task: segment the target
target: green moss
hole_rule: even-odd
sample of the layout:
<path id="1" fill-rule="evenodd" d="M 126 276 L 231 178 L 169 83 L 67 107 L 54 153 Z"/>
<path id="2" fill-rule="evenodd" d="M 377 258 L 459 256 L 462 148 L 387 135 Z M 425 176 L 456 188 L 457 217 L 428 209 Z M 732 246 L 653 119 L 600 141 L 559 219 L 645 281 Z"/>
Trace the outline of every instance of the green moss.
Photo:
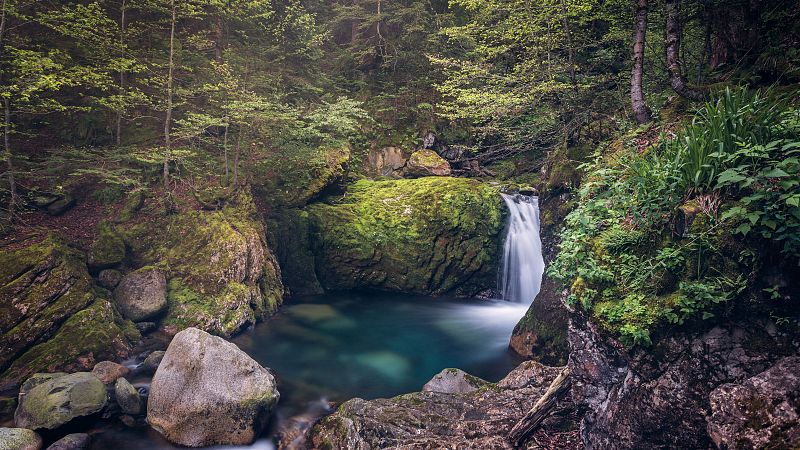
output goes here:
<path id="1" fill-rule="evenodd" d="M 109 301 L 98 298 L 88 307 L 72 315 L 58 330 L 53 338 L 33 347 L 16 360 L 0 378 L 5 379 L 21 380 L 34 373 L 52 371 L 59 369 L 89 370 L 97 361 L 107 359 L 116 359 L 130 351 L 132 347 L 132 337 L 137 340 L 141 337 L 130 322 L 123 319 L 114 309 Z"/>
<path id="2" fill-rule="evenodd" d="M 91 246 L 89 253 L 89 265 L 96 268 L 107 268 L 115 266 L 119 264 L 124 260 L 126 253 L 125 243 L 122 237 L 109 222 L 100 222 L 97 238 Z"/>
<path id="3" fill-rule="evenodd" d="M 428 177 L 410 180 L 374 181 L 361 180 L 350 186 L 346 195 L 328 204 L 314 204 L 308 208 L 313 243 L 317 257 L 317 271 L 327 288 L 375 287 L 392 290 L 438 294 L 455 290 L 468 292 L 494 285 L 497 263 L 497 249 L 505 212 L 497 188 L 474 180 L 443 177 Z"/>
<path id="4" fill-rule="evenodd" d="M 163 325 L 175 327 L 176 331 L 193 325 L 212 333 L 227 336 L 275 311 L 282 301 L 283 293 L 279 266 L 265 243 L 265 232 L 249 192 L 239 192 L 227 200 L 223 209 L 215 211 L 189 211 L 161 218 L 155 223 L 150 222 L 125 226 L 125 236 L 138 266 L 156 266 L 165 271 L 169 282 L 168 297 L 169 309 Z"/>

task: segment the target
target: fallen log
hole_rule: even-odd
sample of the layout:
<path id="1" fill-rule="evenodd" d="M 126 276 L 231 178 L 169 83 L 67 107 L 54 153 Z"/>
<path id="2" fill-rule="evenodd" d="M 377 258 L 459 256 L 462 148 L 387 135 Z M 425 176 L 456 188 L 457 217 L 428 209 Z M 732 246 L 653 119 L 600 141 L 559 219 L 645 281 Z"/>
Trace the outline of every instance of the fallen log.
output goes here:
<path id="1" fill-rule="evenodd" d="M 552 411 L 558 402 L 569 390 L 571 385 L 569 368 L 565 367 L 562 371 L 553 381 L 547 390 L 531 409 L 511 430 L 508 437 L 509 442 L 516 448 L 521 447 L 534 432 L 538 429 L 542 422 Z"/>

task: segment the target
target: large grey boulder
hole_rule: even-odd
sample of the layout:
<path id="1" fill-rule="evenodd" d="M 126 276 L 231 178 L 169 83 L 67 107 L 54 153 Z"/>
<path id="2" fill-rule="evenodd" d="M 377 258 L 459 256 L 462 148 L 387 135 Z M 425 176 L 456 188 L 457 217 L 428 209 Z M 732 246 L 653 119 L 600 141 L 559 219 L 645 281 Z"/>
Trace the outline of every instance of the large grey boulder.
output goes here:
<path id="1" fill-rule="evenodd" d="M 135 271 L 124 276 L 114 292 L 115 301 L 120 310 L 125 317 L 135 322 L 139 322 L 157 315 L 167 307 L 166 292 L 166 278 L 163 272 L 156 268 L 148 267 Z"/>
<path id="2" fill-rule="evenodd" d="M 19 427 L 33 429 L 54 429 L 66 424 L 75 418 L 92 415 L 102 410 L 107 404 L 106 386 L 96 377 L 89 372 L 79 372 L 51 379 L 34 387 L 20 396 L 20 402 L 15 413 L 15 424 Z"/>
<path id="3" fill-rule="evenodd" d="M 800 357 L 795 356 L 782 359 L 771 368 L 740 383 L 725 384 L 712 391 L 709 398 L 712 413 L 708 420 L 708 433 L 718 448 L 778 448 L 774 445 L 780 442 L 781 448 L 800 448 Z"/>
<path id="4" fill-rule="evenodd" d="M 118 379 L 127 375 L 131 371 L 128 368 L 112 361 L 103 361 L 96 364 L 92 370 L 92 374 L 105 384 L 109 385 Z"/>
<path id="5" fill-rule="evenodd" d="M 114 387 L 115 398 L 123 414 L 134 415 L 140 414 L 142 409 L 142 403 L 141 398 L 135 387 L 130 384 L 125 378 L 120 378 L 116 380 Z"/>
<path id="6" fill-rule="evenodd" d="M 0 450 L 41 450 L 42 446 L 42 440 L 38 434 L 31 430 L 22 428 L 0 428 Z"/>
<path id="7" fill-rule="evenodd" d="M 252 443 L 268 422 L 270 413 L 280 397 L 273 376 L 234 344 L 195 328 L 189 328 L 176 335 L 170 344 L 156 372 L 151 384 L 147 410 L 147 422 L 173 443 L 193 447 L 216 445 L 243 445 Z"/>

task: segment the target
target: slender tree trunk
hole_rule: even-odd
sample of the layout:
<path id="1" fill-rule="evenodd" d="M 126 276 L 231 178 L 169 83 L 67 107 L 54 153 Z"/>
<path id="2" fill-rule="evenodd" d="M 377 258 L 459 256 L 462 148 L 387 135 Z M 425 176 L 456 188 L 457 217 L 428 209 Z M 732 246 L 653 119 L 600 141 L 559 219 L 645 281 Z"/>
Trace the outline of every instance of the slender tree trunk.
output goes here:
<path id="1" fill-rule="evenodd" d="M 566 41 L 567 41 L 568 60 L 569 68 L 569 75 L 573 90 L 576 95 L 578 94 L 578 87 L 576 78 L 574 48 L 569 21 L 567 15 L 567 8 L 564 0 L 560 1 L 563 16 L 562 23 L 564 28 Z"/>
<path id="2" fill-rule="evenodd" d="M 120 47 L 122 52 L 124 52 L 126 33 L 126 0 L 122 0 L 121 4 L 120 27 Z M 119 148 L 121 144 L 121 134 L 123 115 L 123 110 L 120 109 L 117 113 L 115 134 L 116 144 Z M 119 89 L 120 95 L 124 95 L 126 84 L 126 71 L 121 69 L 119 76 Z"/>
<path id="3" fill-rule="evenodd" d="M 643 73 L 644 52 L 645 48 L 648 11 L 648 0 L 637 0 L 637 4 L 635 18 L 635 30 L 633 56 L 633 65 L 631 77 L 631 97 L 632 107 L 636 121 L 641 124 L 649 122 L 651 118 L 651 112 L 645 101 L 642 85 Z"/>
<path id="4" fill-rule="evenodd" d="M 357 42 L 358 30 L 358 21 L 354 19 L 351 22 L 351 40 L 350 44 L 354 47 L 355 46 Z M 353 0 L 352 4 L 354 7 L 358 5 L 358 0 Z"/>
<path id="5" fill-rule="evenodd" d="M 242 138 L 243 130 L 240 130 L 237 136 L 237 140 L 236 145 L 234 158 L 233 177 L 233 186 L 235 187 L 238 182 L 238 171 L 239 167 L 240 151 Z"/>
<path id="6" fill-rule="evenodd" d="M 216 15 L 215 32 L 215 43 L 214 47 L 215 55 L 215 59 L 217 63 L 221 64 L 223 63 L 224 39 L 224 26 L 223 19 L 221 15 Z"/>
<path id="7" fill-rule="evenodd" d="M 10 100 L 4 97 L 3 102 L 4 111 L 3 138 L 4 148 L 7 170 L 7 178 L 9 186 L 10 195 L 8 209 L 12 217 L 16 210 L 18 202 L 18 197 L 14 173 L 15 170 L 13 162 L 13 156 L 10 143 L 10 133 L 11 121 Z"/>
<path id="8" fill-rule="evenodd" d="M 712 33 L 711 24 L 707 14 L 703 14 L 706 19 L 704 43 L 700 58 L 699 59 L 697 69 L 696 84 L 699 85 L 702 83 L 703 77 L 703 71 L 705 67 L 708 56 L 711 52 L 711 35 Z"/>
<path id="9" fill-rule="evenodd" d="M 8 209 L 10 216 L 13 219 L 18 203 L 18 197 L 15 178 L 15 170 L 13 160 L 13 155 L 10 142 L 11 124 L 11 114 L 10 99 L 7 97 L 3 97 L 3 136 L 4 154 L 6 161 L 10 198 L 9 197 Z M 0 64 L 5 54 L 5 34 L 7 27 L 8 15 L 7 17 L 8 0 L 2 0 L 0 15 Z M 0 84 L 3 80 L 3 71 L 0 67 Z"/>
<path id="10" fill-rule="evenodd" d="M 168 67 L 167 90 L 167 105 L 164 126 L 164 137 L 166 152 L 163 164 L 163 179 L 165 191 L 169 188 L 169 162 L 171 158 L 171 127 L 173 108 L 173 94 L 174 60 L 174 42 L 176 22 L 176 2 L 173 0 L 171 2 L 171 25 L 169 45 L 169 58 Z"/>
<path id="11" fill-rule="evenodd" d="M 667 66 L 670 78 L 670 83 L 674 91 L 682 97 L 693 100 L 702 100 L 705 96 L 705 92 L 689 86 L 683 73 L 680 57 L 681 25 L 680 10 L 681 12 L 681 0 L 665 0 L 666 32 L 666 42 L 665 42 Z"/>
<path id="12" fill-rule="evenodd" d="M 224 166 L 225 182 L 228 183 L 229 171 L 228 146 L 228 135 L 229 127 L 227 124 L 224 128 L 223 144 L 224 158 Z"/>

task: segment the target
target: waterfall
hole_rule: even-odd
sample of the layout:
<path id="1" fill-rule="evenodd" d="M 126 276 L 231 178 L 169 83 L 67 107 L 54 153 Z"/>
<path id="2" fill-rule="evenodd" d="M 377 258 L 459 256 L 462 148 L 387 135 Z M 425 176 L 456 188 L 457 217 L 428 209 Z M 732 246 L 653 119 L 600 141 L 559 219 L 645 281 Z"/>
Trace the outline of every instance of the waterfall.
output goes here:
<path id="1" fill-rule="evenodd" d="M 510 212 L 508 229 L 503 248 L 503 255 L 499 287 L 503 299 L 508 301 L 527 304 L 531 303 L 539 292 L 544 268 L 541 244 L 539 233 L 540 228 L 538 198 L 530 196 L 501 194 Z"/>

